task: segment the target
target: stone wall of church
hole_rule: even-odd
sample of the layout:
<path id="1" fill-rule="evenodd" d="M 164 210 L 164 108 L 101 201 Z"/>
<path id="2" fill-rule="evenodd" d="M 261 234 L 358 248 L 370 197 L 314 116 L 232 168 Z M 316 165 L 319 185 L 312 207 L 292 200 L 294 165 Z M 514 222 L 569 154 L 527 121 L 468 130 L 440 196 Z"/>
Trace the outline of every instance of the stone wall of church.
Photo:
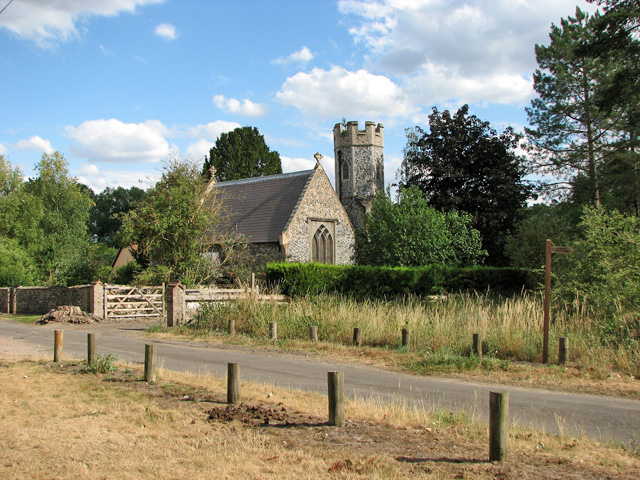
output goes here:
<path id="1" fill-rule="evenodd" d="M 324 222 L 330 224 L 329 231 L 335 231 L 334 246 L 335 264 L 349 264 L 353 263 L 355 236 L 352 226 L 324 170 L 320 166 L 316 171 L 305 193 L 298 209 L 285 234 L 287 260 L 301 262 L 311 262 L 311 243 L 314 232 L 311 231 L 312 227 Z"/>

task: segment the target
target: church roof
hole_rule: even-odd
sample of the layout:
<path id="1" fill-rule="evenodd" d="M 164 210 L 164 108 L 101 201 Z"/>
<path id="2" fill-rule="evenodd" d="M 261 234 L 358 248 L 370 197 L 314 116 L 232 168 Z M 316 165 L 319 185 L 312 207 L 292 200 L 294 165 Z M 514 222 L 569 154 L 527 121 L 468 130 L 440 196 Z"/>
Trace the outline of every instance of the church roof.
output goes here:
<path id="1" fill-rule="evenodd" d="M 315 170 L 307 170 L 298 172 L 265 176 L 217 183 L 215 187 L 219 193 L 225 209 L 222 215 L 227 215 L 225 221 L 230 229 L 248 237 L 250 243 L 278 243 L 280 238 L 297 207 Z"/>

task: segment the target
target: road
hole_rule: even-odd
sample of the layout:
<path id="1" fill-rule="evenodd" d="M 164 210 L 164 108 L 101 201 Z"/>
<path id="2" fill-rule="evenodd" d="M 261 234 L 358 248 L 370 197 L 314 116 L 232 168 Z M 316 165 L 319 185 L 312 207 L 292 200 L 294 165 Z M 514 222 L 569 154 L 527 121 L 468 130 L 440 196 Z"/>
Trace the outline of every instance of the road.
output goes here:
<path id="1" fill-rule="evenodd" d="M 464 411 L 482 420 L 488 420 L 489 391 L 509 391 L 509 415 L 512 424 L 540 429 L 552 434 L 563 431 L 574 436 L 583 434 L 592 439 L 628 443 L 640 439 L 640 401 L 579 394 L 572 394 L 489 384 L 474 383 L 435 377 L 424 377 L 388 371 L 373 367 L 331 362 L 294 354 L 258 353 L 221 346 L 148 339 L 143 336 L 140 328 L 125 326 L 103 330 L 90 326 L 64 326 L 64 356 L 79 358 L 86 357 L 87 333 L 97 333 L 98 354 L 112 353 L 120 360 L 143 364 L 145 343 L 156 345 L 158 365 L 167 369 L 200 373 L 207 372 L 215 376 L 225 376 L 228 362 L 238 362 L 241 366 L 242 380 L 265 383 L 302 390 L 315 390 L 326 394 L 327 371 L 344 371 L 345 389 L 348 394 L 366 398 L 373 397 L 385 401 L 396 400 L 423 407 L 455 412 Z M 45 356 L 53 354 L 53 330 L 61 325 L 32 326 L 0 320 L 0 338 L 13 339 L 28 347 L 33 353 Z"/>

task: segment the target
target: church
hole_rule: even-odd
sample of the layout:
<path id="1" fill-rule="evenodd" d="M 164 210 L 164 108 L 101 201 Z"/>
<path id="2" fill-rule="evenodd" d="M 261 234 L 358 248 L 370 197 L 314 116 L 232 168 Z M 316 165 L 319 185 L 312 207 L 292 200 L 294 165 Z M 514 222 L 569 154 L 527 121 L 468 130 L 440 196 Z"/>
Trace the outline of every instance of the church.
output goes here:
<path id="1" fill-rule="evenodd" d="M 363 217 L 370 209 L 376 194 L 384 188 L 383 125 L 366 121 L 364 130 L 359 130 L 357 122 L 349 122 L 345 125 L 337 123 L 334 128 L 335 190 L 320 162 L 321 154 L 315 154 L 316 166 L 311 170 L 216 183 L 215 187 L 226 214 L 225 222 L 228 229 L 246 237 L 251 245 L 252 255 L 260 257 L 272 257 L 283 256 L 289 261 L 300 262 L 317 262 L 331 264 L 348 264 L 353 262 L 355 239 L 355 229 L 363 226 Z"/>

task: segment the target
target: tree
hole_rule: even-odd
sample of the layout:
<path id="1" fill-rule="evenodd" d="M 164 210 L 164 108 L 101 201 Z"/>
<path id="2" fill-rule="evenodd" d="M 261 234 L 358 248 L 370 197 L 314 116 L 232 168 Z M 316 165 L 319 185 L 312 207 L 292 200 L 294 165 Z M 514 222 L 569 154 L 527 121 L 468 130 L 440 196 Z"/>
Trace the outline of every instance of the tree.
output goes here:
<path id="1" fill-rule="evenodd" d="M 4 155 L 0 155 L 0 196 L 5 197 L 15 192 L 22 183 L 22 174 L 18 167 L 13 167 L 9 161 L 5 159 Z"/>
<path id="2" fill-rule="evenodd" d="M 25 237 L 21 242 L 27 249 L 38 268 L 40 281 L 50 284 L 66 284 L 66 270 L 80 259 L 86 258 L 89 245 L 88 227 L 89 209 L 92 204 L 89 194 L 81 189 L 75 178 L 69 175 L 68 164 L 63 155 L 58 152 L 51 154 L 44 154 L 35 167 L 38 176 L 25 182 L 19 193 L 17 214 L 21 216 L 25 206 L 33 205 L 33 213 L 37 219 L 37 237 L 31 239 L 31 243 L 25 245 Z M 16 232 L 18 237 L 22 236 L 21 232 Z M 23 222 L 15 222 L 19 225 Z"/>
<path id="3" fill-rule="evenodd" d="M 281 161 L 278 152 L 270 150 L 257 128 L 245 126 L 226 133 L 222 133 L 216 141 L 215 146 L 210 149 L 209 156 L 204 158 L 203 173 L 207 178 L 211 178 L 212 167 L 215 174 L 215 178 L 217 182 L 282 173 Z"/>
<path id="4" fill-rule="evenodd" d="M 132 209 L 139 202 L 145 197 L 145 191 L 135 186 L 128 189 L 121 187 L 114 188 L 107 187 L 101 192 L 93 196 L 94 205 L 90 211 L 89 229 L 93 239 L 98 242 L 105 242 L 112 246 L 119 246 L 116 235 L 122 224 L 122 216 Z"/>
<path id="5" fill-rule="evenodd" d="M 620 57 L 596 57 L 585 55 L 583 49 L 585 45 L 594 44 L 596 37 L 596 25 L 600 18 L 598 14 L 593 17 L 577 8 L 576 16 L 561 20 L 561 26 L 552 25 L 549 46 L 536 45 L 536 57 L 540 68 L 534 74 L 534 88 L 538 94 L 538 98 L 533 99 L 530 107 L 526 109 L 530 124 L 536 128 L 526 129 L 530 140 L 539 150 L 537 164 L 538 172 L 551 174 L 561 179 L 563 185 L 571 187 L 578 176 L 583 188 L 587 188 L 589 204 L 597 205 L 602 203 L 603 191 L 606 187 L 603 170 L 615 160 L 622 138 L 621 132 L 624 125 L 624 112 L 618 109 L 605 112 L 599 106 L 597 100 L 602 88 L 615 76 L 616 70 L 621 64 Z"/>
<path id="6" fill-rule="evenodd" d="M 407 132 L 408 139 L 400 172 L 402 187 L 417 186 L 426 196 L 430 205 L 445 212 L 459 211 L 469 214 L 472 219 L 472 226 L 480 232 L 482 239 L 482 246 L 488 253 L 487 264 L 498 265 L 505 263 L 503 251 L 506 238 L 513 230 L 519 209 L 523 207 L 531 189 L 523 180 L 525 173 L 523 159 L 514 153 L 522 138 L 509 127 L 499 134 L 486 122 L 473 115 L 468 115 L 469 105 L 463 105 L 453 117 L 447 109 L 441 113 L 434 107 L 429 119 L 429 133 L 417 126 Z"/>
<path id="7" fill-rule="evenodd" d="M 482 249 L 479 232 L 471 227 L 471 220 L 469 216 L 455 212 L 442 213 L 429 206 L 427 200 L 417 188 L 400 189 L 397 203 L 392 202 L 389 191 L 378 194 L 373 203 L 371 212 L 364 217 L 364 227 L 356 232 L 356 263 L 366 265 L 405 266 L 417 266 L 433 264 L 443 264 L 453 266 L 471 266 L 480 263 L 486 254 Z"/>
<path id="8" fill-rule="evenodd" d="M 165 163 L 161 178 L 139 203 L 124 216 L 122 227 L 123 240 L 131 244 L 137 244 L 139 254 L 145 255 L 149 260 L 151 265 L 146 274 L 147 278 L 157 281 L 173 281 L 178 280 L 189 286 L 214 282 L 221 267 L 221 260 L 214 259 L 213 252 L 219 246 L 228 246 L 228 237 L 219 226 L 223 218 L 223 209 L 215 194 L 214 184 L 201 175 L 200 166 L 191 160 L 172 157 Z"/>

